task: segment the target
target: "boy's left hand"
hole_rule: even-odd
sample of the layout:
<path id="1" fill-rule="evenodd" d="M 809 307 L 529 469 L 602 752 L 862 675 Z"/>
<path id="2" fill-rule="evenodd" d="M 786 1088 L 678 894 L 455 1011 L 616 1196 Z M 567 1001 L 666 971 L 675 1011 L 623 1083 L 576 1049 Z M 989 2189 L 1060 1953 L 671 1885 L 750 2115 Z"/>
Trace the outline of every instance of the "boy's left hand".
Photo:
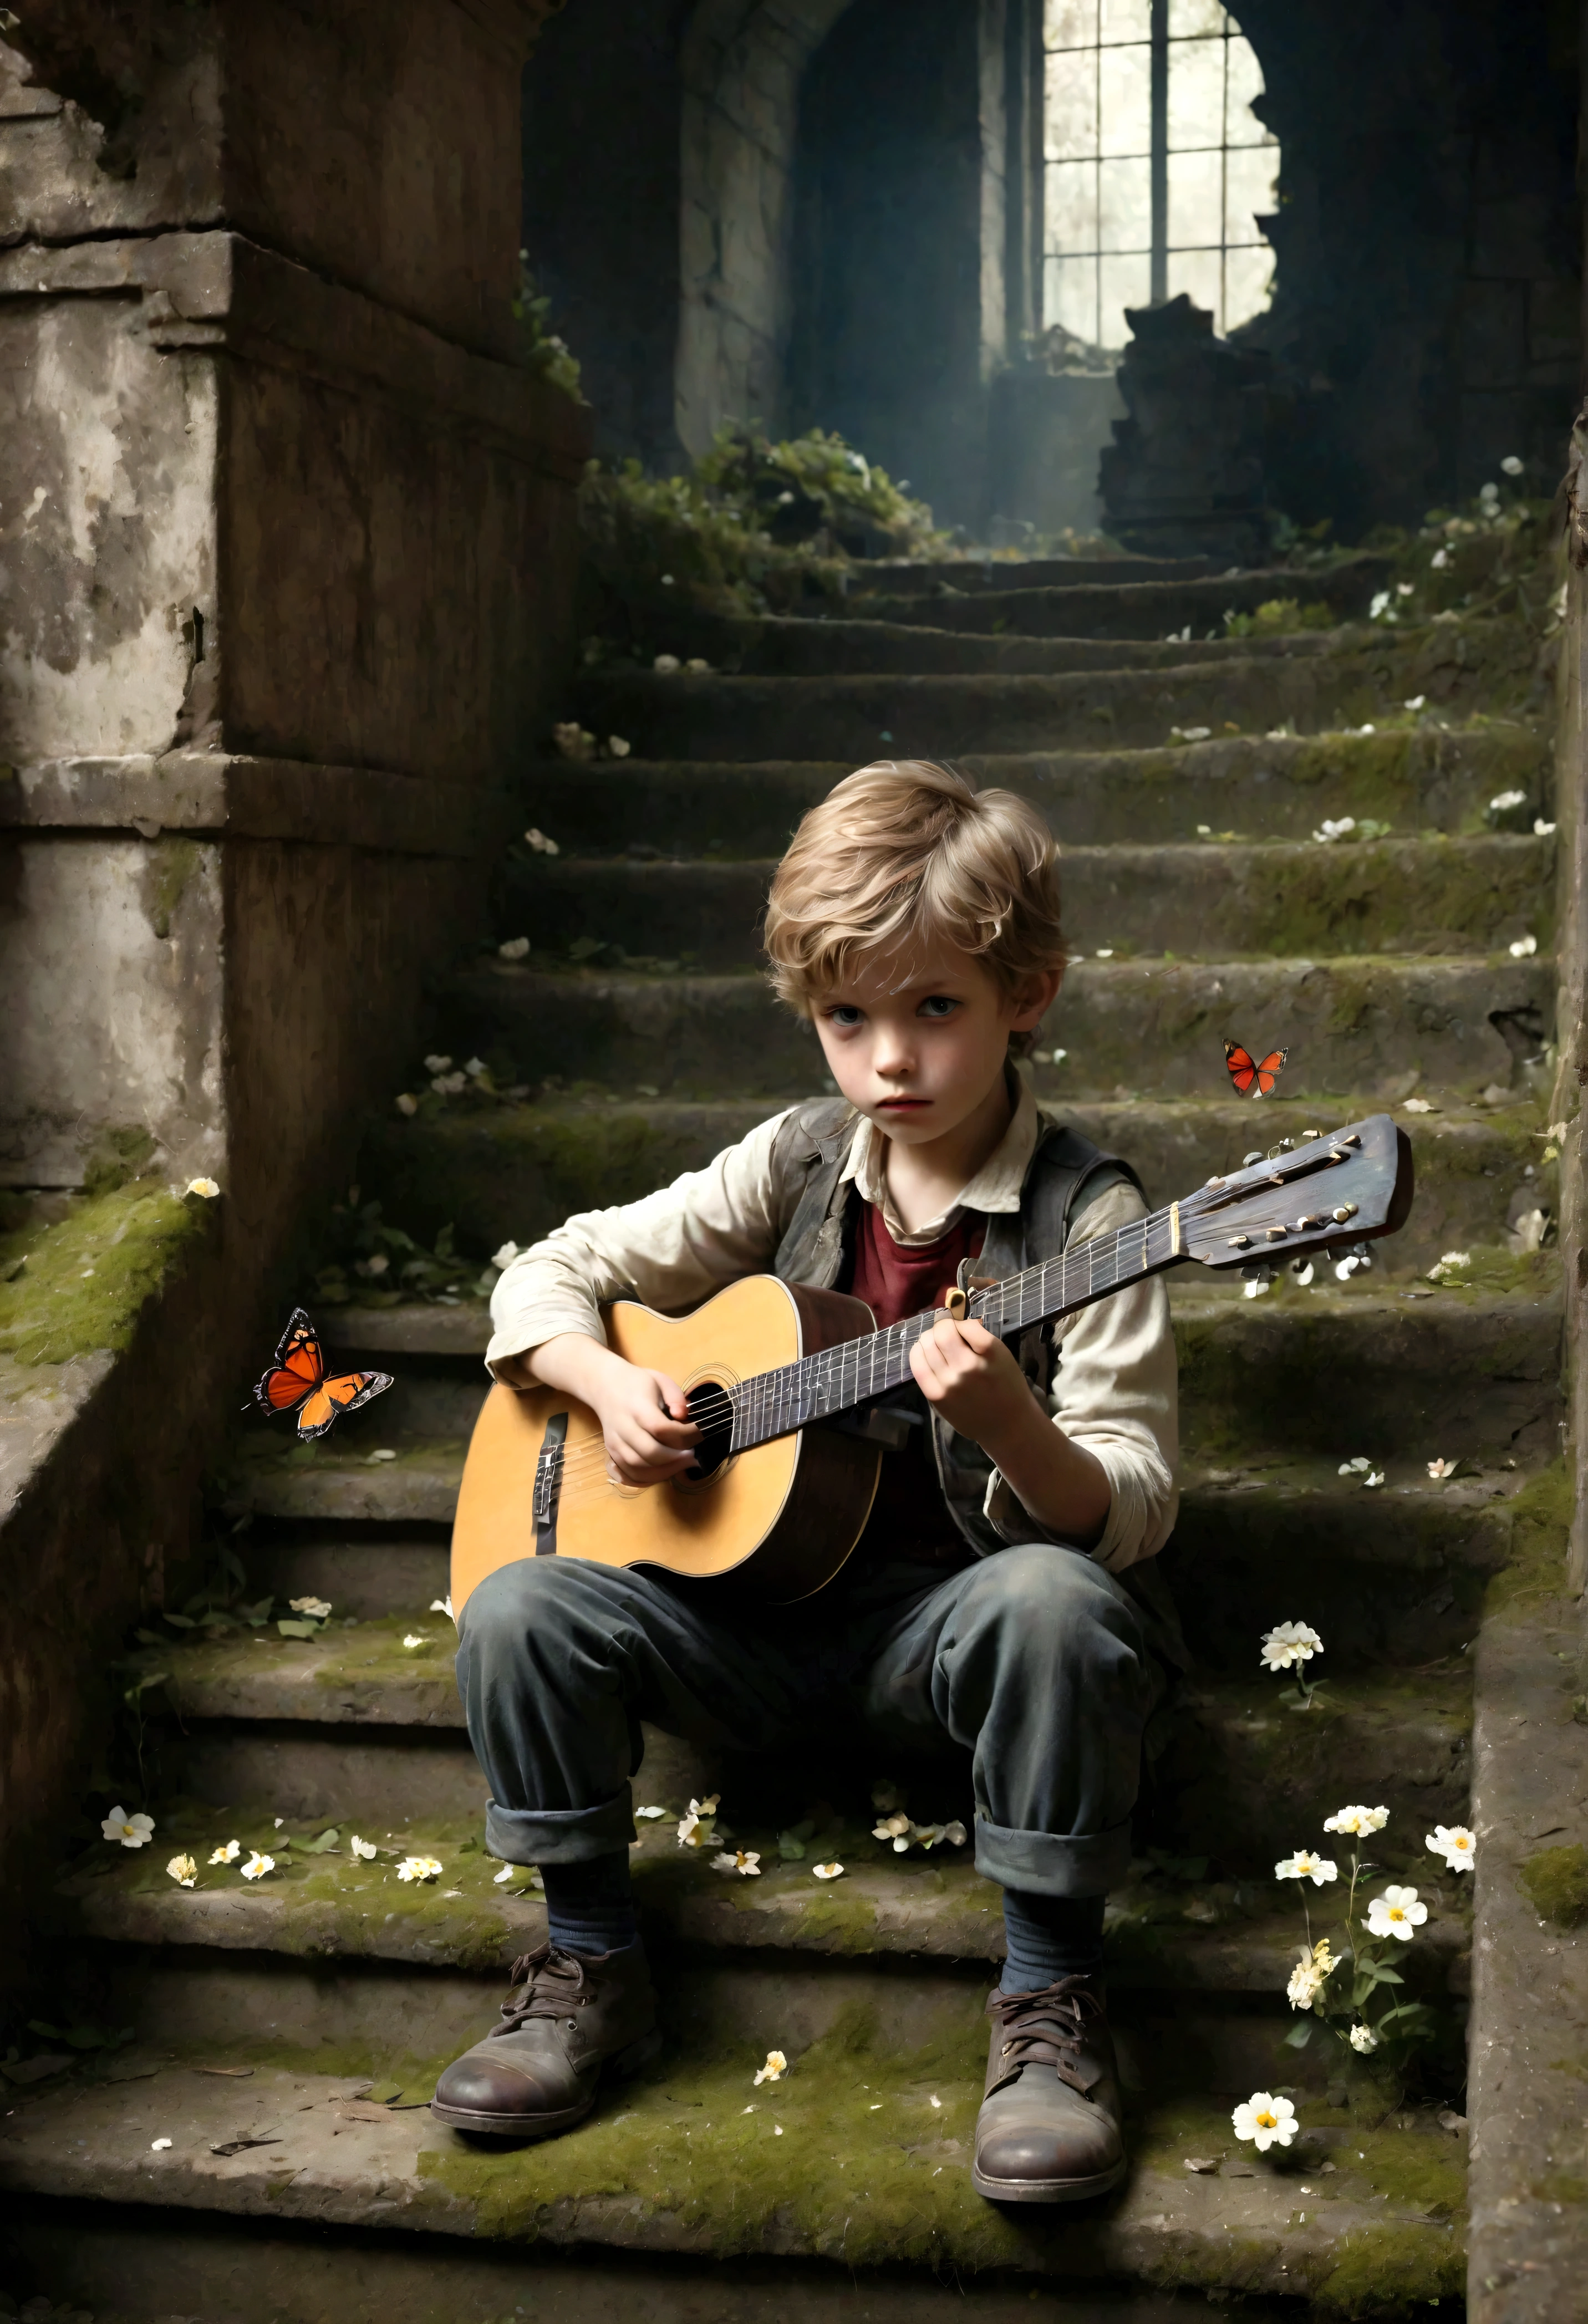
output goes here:
<path id="1" fill-rule="evenodd" d="M 986 1449 L 1032 1402 L 1030 1388 L 1013 1354 L 1005 1344 L 973 1318 L 956 1323 L 945 1311 L 931 1332 L 916 1342 L 910 1351 L 911 1372 L 928 1401 L 958 1432 Z"/>

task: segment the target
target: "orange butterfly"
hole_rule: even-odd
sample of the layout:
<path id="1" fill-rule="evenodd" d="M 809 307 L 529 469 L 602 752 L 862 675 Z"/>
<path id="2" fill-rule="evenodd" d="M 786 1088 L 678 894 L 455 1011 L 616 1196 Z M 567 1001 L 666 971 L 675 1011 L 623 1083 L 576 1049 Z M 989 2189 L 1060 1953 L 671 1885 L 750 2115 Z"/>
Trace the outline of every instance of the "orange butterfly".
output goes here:
<path id="1" fill-rule="evenodd" d="M 1224 1043 L 1226 1065 L 1237 1094 L 1259 1097 L 1269 1095 L 1288 1057 L 1288 1049 L 1282 1048 L 1271 1052 L 1260 1062 L 1254 1060 L 1246 1048 L 1226 1039 Z"/>
<path id="2" fill-rule="evenodd" d="M 379 1371 L 355 1371 L 327 1379 L 319 1333 L 305 1310 L 295 1308 L 281 1341 L 272 1367 L 259 1380 L 253 1394 L 259 1407 L 271 1416 L 298 1408 L 297 1433 L 301 1441 L 325 1436 L 343 1414 L 356 1409 L 392 1385 L 393 1377 Z"/>

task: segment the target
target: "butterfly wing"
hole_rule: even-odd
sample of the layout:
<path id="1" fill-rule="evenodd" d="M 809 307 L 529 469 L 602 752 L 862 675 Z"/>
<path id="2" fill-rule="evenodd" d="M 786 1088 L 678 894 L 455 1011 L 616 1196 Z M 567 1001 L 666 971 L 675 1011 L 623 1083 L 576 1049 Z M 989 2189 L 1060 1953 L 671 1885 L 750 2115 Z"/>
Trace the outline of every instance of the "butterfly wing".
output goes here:
<path id="1" fill-rule="evenodd" d="M 1226 1039 L 1224 1045 L 1227 1069 L 1237 1093 L 1244 1096 L 1249 1093 L 1259 1071 L 1257 1065 L 1244 1047 Z"/>
<path id="2" fill-rule="evenodd" d="M 318 1333 L 306 1311 L 295 1307 L 282 1337 L 273 1363 L 254 1387 L 254 1398 L 259 1406 L 270 1416 L 291 1410 L 319 1387 L 324 1377 L 324 1364 Z"/>
<path id="3" fill-rule="evenodd" d="M 1270 1093 L 1288 1057 L 1288 1049 L 1282 1048 L 1270 1053 L 1256 1067 L 1258 1094 L 1265 1096 Z"/>
<path id="4" fill-rule="evenodd" d="M 392 1384 L 392 1376 L 373 1371 L 356 1371 L 321 1381 L 308 1397 L 298 1416 L 297 1431 L 300 1440 L 312 1440 L 327 1435 L 340 1416 L 363 1406 Z"/>

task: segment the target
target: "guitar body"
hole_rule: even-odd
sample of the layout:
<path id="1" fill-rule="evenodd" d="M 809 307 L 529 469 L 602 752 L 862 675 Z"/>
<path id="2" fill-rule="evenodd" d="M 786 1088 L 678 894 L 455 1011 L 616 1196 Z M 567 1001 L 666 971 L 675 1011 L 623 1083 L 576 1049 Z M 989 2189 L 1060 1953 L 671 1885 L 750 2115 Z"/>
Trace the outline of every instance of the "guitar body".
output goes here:
<path id="1" fill-rule="evenodd" d="M 499 1382 L 492 1388 L 475 1427 L 458 1499 L 452 1541 L 451 1597 L 457 1617 L 478 1583 L 500 1567 L 533 1555 L 557 1555 L 622 1567 L 650 1566 L 689 1579 L 729 1576 L 760 1599 L 783 1603 L 812 1594 L 834 1577 L 858 1540 L 874 1499 L 882 1455 L 875 1446 L 828 1425 L 807 1427 L 725 1458 L 707 1473 L 641 1488 L 617 1481 L 608 1471 L 598 1420 L 579 1400 L 547 1388 L 521 1391 Z M 666 1372 L 708 1410 L 711 1392 L 875 1330 L 871 1310 L 859 1300 L 757 1275 L 730 1286 L 684 1318 L 669 1318 L 633 1303 L 619 1302 L 603 1311 L 608 1345 L 632 1363 Z M 561 1443 L 553 1493 L 547 1492 L 542 1456 Z"/>

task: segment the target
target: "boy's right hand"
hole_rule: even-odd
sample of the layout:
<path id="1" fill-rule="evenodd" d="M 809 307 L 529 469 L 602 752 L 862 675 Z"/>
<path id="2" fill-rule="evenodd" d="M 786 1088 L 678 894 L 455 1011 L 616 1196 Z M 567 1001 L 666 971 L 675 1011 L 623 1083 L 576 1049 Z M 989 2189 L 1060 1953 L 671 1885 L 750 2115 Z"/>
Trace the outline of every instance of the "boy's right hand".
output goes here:
<path id="1" fill-rule="evenodd" d="M 575 1396 L 591 1406 L 600 1420 L 610 1469 L 623 1481 L 640 1487 L 675 1476 L 692 1465 L 700 1439 L 680 1386 L 667 1374 L 631 1364 L 597 1341 L 569 1333 L 541 1343 L 531 1353 L 533 1373 L 540 1382 Z"/>

